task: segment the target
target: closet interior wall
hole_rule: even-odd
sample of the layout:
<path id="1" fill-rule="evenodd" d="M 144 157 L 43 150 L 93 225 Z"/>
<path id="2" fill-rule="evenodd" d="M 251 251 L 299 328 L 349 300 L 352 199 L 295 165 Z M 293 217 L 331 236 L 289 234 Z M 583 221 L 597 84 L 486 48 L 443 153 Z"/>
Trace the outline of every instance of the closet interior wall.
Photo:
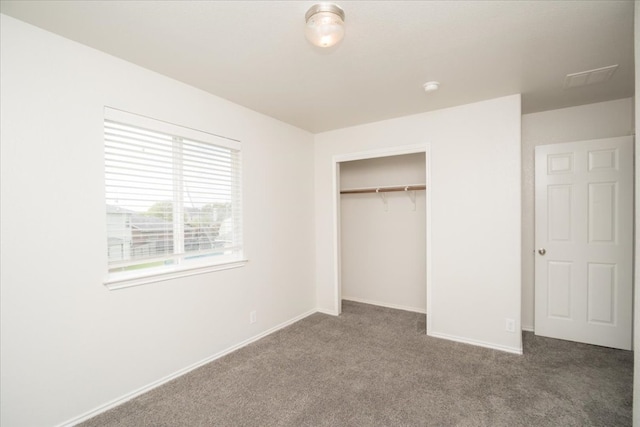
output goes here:
<path id="1" fill-rule="evenodd" d="M 425 190 L 412 191 L 398 191 L 381 193 L 341 194 L 340 201 L 341 286 L 343 299 L 425 313 L 426 309 L 426 194 Z M 410 154 L 344 162 L 340 163 L 340 191 L 344 190 L 425 184 L 425 153 Z"/>

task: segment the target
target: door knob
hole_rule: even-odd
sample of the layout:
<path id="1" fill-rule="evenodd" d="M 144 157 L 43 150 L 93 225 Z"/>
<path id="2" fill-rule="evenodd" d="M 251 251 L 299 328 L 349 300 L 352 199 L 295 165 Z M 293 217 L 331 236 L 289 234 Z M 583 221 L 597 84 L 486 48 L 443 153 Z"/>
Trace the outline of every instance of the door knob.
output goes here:
<path id="1" fill-rule="evenodd" d="M 543 256 L 546 254 L 546 249 L 542 248 L 538 250 L 538 253 Z"/>

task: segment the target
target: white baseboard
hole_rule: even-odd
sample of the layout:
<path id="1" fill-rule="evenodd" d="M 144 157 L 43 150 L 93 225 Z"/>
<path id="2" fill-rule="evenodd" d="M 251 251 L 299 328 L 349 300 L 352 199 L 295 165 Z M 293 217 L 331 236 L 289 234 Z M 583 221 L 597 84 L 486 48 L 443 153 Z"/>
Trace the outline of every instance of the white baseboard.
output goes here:
<path id="1" fill-rule="evenodd" d="M 288 326 L 308 316 L 317 312 L 319 310 L 311 310 L 282 323 L 261 333 L 217 353 L 149 384 L 113 400 L 107 403 L 74 418 L 58 425 L 57 427 L 71 427 L 89 419 L 153 389 L 187 373 L 206 364 L 224 356 L 245 346 Z"/>
<path id="2" fill-rule="evenodd" d="M 533 326 L 526 325 L 522 325 L 521 327 L 522 331 L 533 332 L 535 331 Z"/>
<path id="3" fill-rule="evenodd" d="M 338 316 L 340 314 L 338 311 L 334 310 L 330 310 L 318 308 L 317 310 L 316 308 L 316 312 L 320 313 L 334 316 Z"/>
<path id="4" fill-rule="evenodd" d="M 405 306 L 404 305 L 392 304 L 384 302 L 377 301 L 354 297 L 343 296 L 342 299 L 344 300 L 362 303 L 374 305 L 381 306 L 389 308 L 426 314 L 426 310 L 421 308 Z"/>
<path id="5" fill-rule="evenodd" d="M 452 341 L 473 345 L 507 352 L 515 354 L 522 355 L 523 353 L 522 347 L 519 348 L 515 347 L 505 346 L 497 344 L 455 336 L 436 332 L 431 332 L 428 336 L 445 339 Z"/>

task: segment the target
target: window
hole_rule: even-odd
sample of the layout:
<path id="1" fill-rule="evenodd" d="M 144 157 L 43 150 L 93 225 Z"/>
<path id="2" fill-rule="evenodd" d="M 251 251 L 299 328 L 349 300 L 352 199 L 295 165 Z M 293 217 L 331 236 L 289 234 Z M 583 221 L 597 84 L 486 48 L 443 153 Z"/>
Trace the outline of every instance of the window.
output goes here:
<path id="1" fill-rule="evenodd" d="M 241 191 L 240 181 L 241 173 L 240 144 L 236 141 L 199 131 L 112 109 L 106 107 L 104 125 L 106 216 L 107 224 L 108 284 L 138 284 L 188 274 L 233 266 L 242 261 Z"/>

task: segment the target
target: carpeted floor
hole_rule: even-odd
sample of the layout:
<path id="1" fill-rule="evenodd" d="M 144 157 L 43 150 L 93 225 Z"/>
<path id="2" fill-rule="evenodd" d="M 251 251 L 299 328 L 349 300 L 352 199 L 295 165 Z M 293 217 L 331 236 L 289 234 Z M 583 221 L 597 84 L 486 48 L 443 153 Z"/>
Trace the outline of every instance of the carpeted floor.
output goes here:
<path id="1" fill-rule="evenodd" d="M 523 356 L 433 338 L 425 336 L 425 316 L 415 313 L 344 301 L 341 317 L 314 314 L 290 326 L 87 421 L 81 426 L 333 426 L 631 426 L 633 353 L 539 337 L 525 332 Z"/>

